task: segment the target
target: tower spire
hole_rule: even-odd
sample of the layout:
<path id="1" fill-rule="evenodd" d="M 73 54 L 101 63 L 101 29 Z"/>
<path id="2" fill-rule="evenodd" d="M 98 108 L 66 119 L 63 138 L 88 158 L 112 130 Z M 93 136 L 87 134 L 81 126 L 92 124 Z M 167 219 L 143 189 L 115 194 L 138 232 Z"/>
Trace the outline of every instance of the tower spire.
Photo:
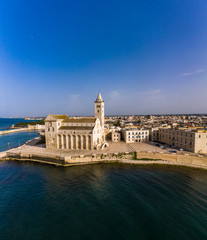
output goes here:
<path id="1" fill-rule="evenodd" d="M 103 100 L 100 92 L 100 90 L 96 99 L 96 102 L 103 102 Z"/>

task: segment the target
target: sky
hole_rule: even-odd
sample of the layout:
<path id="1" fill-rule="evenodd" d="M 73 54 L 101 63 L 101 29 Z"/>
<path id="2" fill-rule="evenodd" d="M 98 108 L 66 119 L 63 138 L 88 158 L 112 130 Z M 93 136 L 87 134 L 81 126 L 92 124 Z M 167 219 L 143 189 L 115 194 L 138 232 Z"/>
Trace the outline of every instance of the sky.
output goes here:
<path id="1" fill-rule="evenodd" d="M 50 113 L 74 115 L 94 115 L 94 101 L 100 91 L 105 102 L 105 115 L 173 114 L 190 113 L 207 113 L 207 0 L 86 0 L 0 0 L 0 117 L 46 116 Z"/>

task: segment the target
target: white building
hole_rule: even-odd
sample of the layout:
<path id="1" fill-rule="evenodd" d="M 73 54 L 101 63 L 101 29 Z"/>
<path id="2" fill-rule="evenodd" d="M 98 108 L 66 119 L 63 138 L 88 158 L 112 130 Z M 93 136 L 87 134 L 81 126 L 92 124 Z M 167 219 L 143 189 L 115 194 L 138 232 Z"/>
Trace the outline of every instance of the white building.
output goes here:
<path id="1" fill-rule="evenodd" d="M 52 149 L 80 149 L 87 150 L 98 149 L 102 148 L 105 142 L 104 121 L 104 102 L 102 98 L 100 92 L 95 102 L 95 117 L 87 117 L 73 118 L 66 115 L 55 115 L 49 114 L 45 121 L 45 127 L 46 147 Z"/>
<path id="2" fill-rule="evenodd" d="M 125 129 L 122 131 L 124 140 L 127 143 L 131 143 L 138 142 L 149 141 L 149 130 L 145 130 L 133 128 L 129 129 Z"/>
<path id="3" fill-rule="evenodd" d="M 168 145 L 183 149 L 189 151 L 196 153 L 207 153 L 207 131 L 203 130 L 189 129 L 185 129 L 165 128 L 160 128 L 159 130 L 158 141 L 162 143 L 168 144 Z"/>

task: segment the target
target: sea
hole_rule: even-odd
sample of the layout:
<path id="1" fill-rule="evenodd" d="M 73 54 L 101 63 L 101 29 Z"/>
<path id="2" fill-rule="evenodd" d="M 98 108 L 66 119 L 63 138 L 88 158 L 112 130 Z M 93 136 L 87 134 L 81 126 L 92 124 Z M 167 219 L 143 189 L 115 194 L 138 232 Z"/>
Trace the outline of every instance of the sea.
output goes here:
<path id="1" fill-rule="evenodd" d="M 17 240 L 21 239 L 34 240 L 117 240 L 184 240 L 207 240 L 207 171 L 185 167 L 165 166 L 149 166 L 114 164 L 103 164 L 79 166 L 65 168 L 42 164 L 25 162 L 0 162 L 0 240 Z"/>
<path id="2" fill-rule="evenodd" d="M 31 240 L 132 240 L 207 240 L 207 171 L 198 169 L 183 167 L 154 165 L 148 166 L 121 164 L 103 164 L 67 167 L 60 167 L 37 163 L 12 161 L 0 161 L 0 240 L 18 240 L 22 239 Z M 0 145 L 1 151 L 19 145 L 36 136 L 38 132 L 22 132 L 0 136 Z M 16 122 L 13 118 L 12 121 L 0 121 L 2 128 L 7 128 Z"/>
<path id="3" fill-rule="evenodd" d="M 8 150 L 12 148 L 15 148 L 23 144 L 27 141 L 36 137 L 40 135 L 39 134 L 37 131 L 27 131 L 23 132 L 20 132 L 3 135 L 0 135 L 0 152 Z M 32 120 L 25 120 L 22 118 L 0 118 L 0 131 L 6 130 L 13 125 L 20 122 L 28 122 Z"/>

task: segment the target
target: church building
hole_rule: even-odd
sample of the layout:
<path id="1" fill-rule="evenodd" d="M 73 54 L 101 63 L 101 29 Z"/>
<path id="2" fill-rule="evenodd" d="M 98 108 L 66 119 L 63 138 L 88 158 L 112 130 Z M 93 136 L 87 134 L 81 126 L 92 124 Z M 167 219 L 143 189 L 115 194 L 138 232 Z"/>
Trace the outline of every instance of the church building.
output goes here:
<path id="1" fill-rule="evenodd" d="M 101 96 L 100 91 L 95 102 L 95 117 L 68 117 L 66 114 L 62 115 L 57 115 L 49 114 L 45 120 L 45 128 L 46 148 L 53 149 L 66 149 L 70 150 L 74 149 L 81 150 L 97 150 L 103 148 L 105 143 L 104 120 L 104 102 Z"/>

